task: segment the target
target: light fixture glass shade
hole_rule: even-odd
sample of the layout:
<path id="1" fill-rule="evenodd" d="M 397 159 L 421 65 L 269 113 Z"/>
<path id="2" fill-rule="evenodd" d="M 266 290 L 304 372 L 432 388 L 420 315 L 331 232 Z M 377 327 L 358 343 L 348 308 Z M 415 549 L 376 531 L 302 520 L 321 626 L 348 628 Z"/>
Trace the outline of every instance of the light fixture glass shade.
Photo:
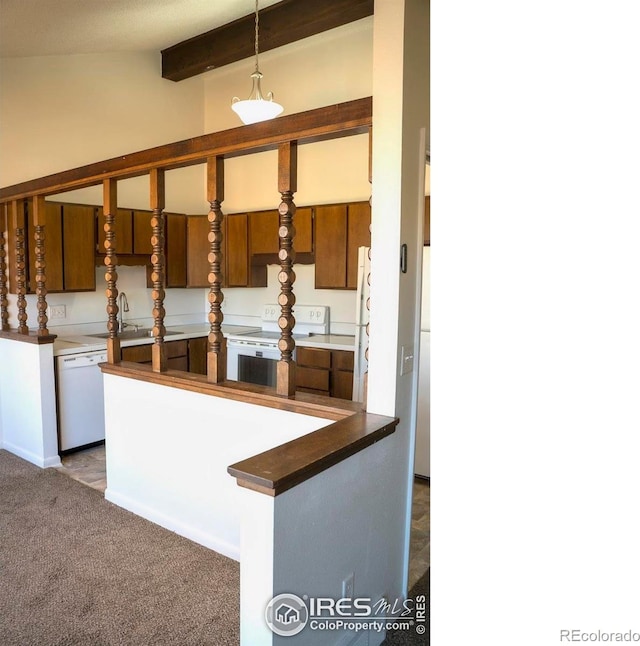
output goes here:
<path id="1" fill-rule="evenodd" d="M 263 75 L 257 70 L 252 73 L 253 85 L 250 97 L 246 100 L 240 100 L 237 96 L 232 99 L 232 108 L 238 115 L 245 125 L 271 119 L 279 115 L 283 110 L 283 106 L 274 101 L 272 92 L 268 93 L 265 99 L 262 94 L 260 81 Z"/>

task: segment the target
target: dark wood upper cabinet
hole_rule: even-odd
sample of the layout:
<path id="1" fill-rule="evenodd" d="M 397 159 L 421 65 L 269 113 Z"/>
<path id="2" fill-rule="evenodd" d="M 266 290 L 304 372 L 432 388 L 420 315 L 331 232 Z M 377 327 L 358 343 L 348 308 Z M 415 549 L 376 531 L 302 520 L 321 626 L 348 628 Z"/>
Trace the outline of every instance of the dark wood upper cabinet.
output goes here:
<path id="1" fill-rule="evenodd" d="M 250 252 L 252 256 L 258 254 L 277 254 L 279 250 L 279 238 L 278 234 L 279 224 L 279 213 L 275 210 L 249 212 Z"/>
<path id="2" fill-rule="evenodd" d="M 166 213 L 166 237 L 165 241 L 166 267 L 166 286 L 169 288 L 178 288 L 187 286 L 187 229 L 186 216 L 181 214 Z"/>
<path id="3" fill-rule="evenodd" d="M 264 211 L 249 212 L 249 236 L 250 246 L 249 251 L 251 257 L 262 254 L 272 254 L 274 258 L 267 261 L 277 263 L 277 255 L 279 251 L 279 215 L 276 209 Z M 312 207 L 298 207 L 296 211 L 293 221 L 296 232 L 293 242 L 294 249 L 299 257 L 296 261 L 307 262 L 313 262 L 308 258 L 299 254 L 311 254 L 313 250 L 312 227 L 312 219 L 313 211 Z"/>
<path id="4" fill-rule="evenodd" d="M 347 289 L 357 289 L 358 257 L 358 248 L 362 246 L 370 247 L 371 241 L 370 229 L 371 217 L 371 208 L 368 202 L 349 203 L 348 209 L 347 264 Z"/>
<path id="5" fill-rule="evenodd" d="M 358 246 L 370 246 L 370 206 L 367 201 L 341 205 L 331 205 L 316 207 L 314 220 L 315 270 L 315 288 L 356 289 L 357 278 Z"/>
<path id="6" fill-rule="evenodd" d="M 153 250 L 151 242 L 152 230 L 151 223 L 152 211 L 147 211 L 135 210 L 133 213 L 133 254 L 150 256 Z"/>
<path id="7" fill-rule="evenodd" d="M 297 209 L 294 219 L 294 225 L 296 230 L 296 234 L 294 240 L 294 248 L 297 254 L 301 254 L 306 253 L 311 254 L 313 251 L 313 211 L 312 207 L 303 207 Z"/>
<path id="8" fill-rule="evenodd" d="M 347 236 L 347 205 L 328 205 L 316 207 L 314 220 L 315 236 L 315 285 L 316 289 L 327 288 L 346 288 L 347 262 L 346 246 Z"/>
<path id="9" fill-rule="evenodd" d="M 62 205 L 58 203 L 46 202 L 45 247 L 45 265 L 46 287 L 49 293 L 64 291 L 63 254 L 62 223 Z M 27 249 L 29 265 L 28 278 L 28 293 L 35 293 L 36 287 L 36 270 L 35 263 L 36 259 L 35 246 L 32 203 L 28 202 L 27 230 L 28 240 Z"/>
<path id="10" fill-rule="evenodd" d="M 226 247 L 227 255 L 227 278 L 226 282 L 228 287 L 245 287 L 249 285 L 249 260 L 248 237 L 248 214 L 245 213 L 226 215 L 227 227 L 227 243 Z"/>
<path id="11" fill-rule="evenodd" d="M 208 255 L 210 248 L 210 243 L 208 239 L 209 227 L 208 219 L 206 215 L 188 215 L 186 219 L 187 223 L 187 239 L 186 243 L 187 251 L 187 287 L 209 287 L 208 276 L 209 270 Z"/>
<path id="12" fill-rule="evenodd" d="M 115 232 L 116 238 L 115 247 L 117 256 L 122 255 L 129 255 L 133 253 L 133 218 L 131 210 L 123 208 L 118 208 L 115 217 Z M 103 206 L 97 207 L 97 225 L 98 237 L 97 254 L 105 254 L 104 241 L 105 243 L 105 232 L 104 227 L 105 223 Z"/>
<path id="13" fill-rule="evenodd" d="M 425 198 L 424 223 L 424 245 L 430 245 L 430 197 L 428 194 Z"/>
<path id="14" fill-rule="evenodd" d="M 95 271 L 95 206 L 65 204 L 62 207 L 63 239 L 63 253 L 64 291 L 96 291 Z"/>

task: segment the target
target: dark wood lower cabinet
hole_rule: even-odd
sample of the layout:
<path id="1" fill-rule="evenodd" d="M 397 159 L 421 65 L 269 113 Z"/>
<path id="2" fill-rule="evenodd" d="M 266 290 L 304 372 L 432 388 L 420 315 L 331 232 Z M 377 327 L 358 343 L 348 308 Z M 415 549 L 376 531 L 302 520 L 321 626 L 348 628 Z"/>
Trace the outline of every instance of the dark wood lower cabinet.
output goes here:
<path id="1" fill-rule="evenodd" d="M 189 362 L 188 371 L 192 373 L 206 375 L 207 373 L 207 363 L 208 341 L 207 337 L 197 338 L 189 339 Z"/>
<path id="2" fill-rule="evenodd" d="M 296 390 L 316 394 L 352 400 L 353 382 L 354 352 L 349 351 L 299 347 L 296 351 Z"/>
<path id="3" fill-rule="evenodd" d="M 188 371 L 188 340 L 179 340 L 177 341 L 165 342 L 167 357 L 167 364 L 168 368 L 172 369 Z M 121 358 L 124 361 L 129 361 L 147 364 L 151 364 L 152 360 L 152 349 L 153 343 L 148 344 L 121 348 Z"/>
<path id="4" fill-rule="evenodd" d="M 167 368 L 200 374 L 206 374 L 207 356 L 207 337 L 172 341 L 165 342 L 167 357 Z M 121 360 L 148 364 L 152 364 L 152 343 L 143 345 L 124 347 L 121 351 Z"/>

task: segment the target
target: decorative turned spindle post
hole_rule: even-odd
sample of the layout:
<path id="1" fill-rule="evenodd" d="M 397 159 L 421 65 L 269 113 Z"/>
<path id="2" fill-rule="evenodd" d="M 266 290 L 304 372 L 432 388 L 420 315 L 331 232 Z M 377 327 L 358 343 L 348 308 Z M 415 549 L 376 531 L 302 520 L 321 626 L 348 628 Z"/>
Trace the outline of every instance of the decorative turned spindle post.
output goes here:
<path id="1" fill-rule="evenodd" d="M 7 331 L 10 329 L 8 320 L 9 318 L 7 293 L 8 295 L 7 278 L 6 252 L 5 235 L 7 228 L 7 204 L 0 204 L 0 330 Z"/>
<path id="2" fill-rule="evenodd" d="M 166 347 L 164 343 L 164 338 L 166 331 L 164 324 L 165 313 L 164 304 L 165 292 L 164 288 L 165 282 L 165 216 L 163 211 L 165 207 L 165 178 L 163 169 L 151 169 L 150 174 L 150 203 L 153 214 L 151 220 L 152 233 L 151 242 L 153 251 L 151 256 L 152 270 L 151 278 L 153 285 L 152 297 L 154 302 L 153 314 L 154 320 L 153 334 L 155 338 L 152 350 L 152 369 L 156 372 L 163 372 L 167 370 L 167 364 Z"/>
<path id="3" fill-rule="evenodd" d="M 296 322 L 292 311 L 295 304 L 295 296 L 293 289 L 295 274 L 292 267 L 295 260 L 295 253 L 293 243 L 295 232 L 293 221 L 296 208 L 292 198 L 297 189 L 297 142 L 293 141 L 280 145 L 278 149 L 278 187 L 282 200 L 278 208 L 279 216 L 279 258 L 281 267 L 278 276 L 281 287 L 278 302 L 282 310 L 278 322 L 282 334 L 277 345 L 281 352 L 281 358 L 277 365 L 276 393 L 281 396 L 291 397 L 295 395 L 296 378 L 293 354 L 295 343 L 292 334 Z"/>
<path id="4" fill-rule="evenodd" d="M 105 278 L 107 285 L 106 293 L 107 299 L 107 310 L 108 317 L 107 328 L 109 336 L 107 340 L 107 361 L 111 364 L 120 364 L 120 340 L 118 336 L 118 311 L 117 266 L 115 220 L 117 209 L 117 183 L 115 179 L 105 179 L 103 183 L 103 207 L 105 239 L 104 243 L 105 255 L 104 261 L 105 267 Z"/>
<path id="5" fill-rule="evenodd" d="M 224 160 L 222 156 L 208 158 L 207 163 L 207 199 L 210 204 L 210 210 L 208 215 L 209 227 L 208 239 L 210 244 L 210 250 L 208 257 L 210 268 L 208 279 L 210 290 L 208 298 L 210 305 L 210 312 L 208 318 L 210 325 L 210 332 L 208 336 L 207 371 L 207 381 L 214 383 L 220 383 L 226 381 L 226 342 L 221 329 L 223 319 L 222 304 L 224 297 L 222 290 L 222 266 L 223 258 L 222 245 L 223 239 L 222 226 L 224 217 L 221 208 L 221 203 L 224 199 Z"/>
<path id="6" fill-rule="evenodd" d="M 46 265 L 45 260 L 45 236 L 46 214 L 46 202 L 44 196 L 36 196 L 33 200 L 33 218 L 35 230 L 34 234 L 35 246 L 36 291 L 37 299 L 38 321 L 38 336 L 48 336 L 49 332 L 47 328 L 48 317 L 46 312 L 47 308 L 46 293 L 47 295 L 45 269 Z"/>
<path id="7" fill-rule="evenodd" d="M 26 279 L 25 244 L 25 223 L 24 204 L 23 200 L 13 200 L 11 203 L 11 214 L 13 221 L 13 226 L 15 233 L 14 243 L 15 249 L 15 262 L 17 303 L 18 311 L 18 333 L 23 334 L 29 334 L 27 323 Z"/>

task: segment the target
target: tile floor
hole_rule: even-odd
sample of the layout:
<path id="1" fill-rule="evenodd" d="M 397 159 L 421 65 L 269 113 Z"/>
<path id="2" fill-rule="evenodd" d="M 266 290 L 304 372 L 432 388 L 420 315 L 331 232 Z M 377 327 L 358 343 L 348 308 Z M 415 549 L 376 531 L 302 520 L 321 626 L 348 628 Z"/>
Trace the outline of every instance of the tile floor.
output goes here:
<path id="1" fill-rule="evenodd" d="M 410 546 L 410 565 L 408 586 L 409 590 L 430 565 L 430 485 L 428 480 L 418 478 L 414 479 Z M 105 446 L 102 445 L 71 454 L 61 459 L 63 466 L 57 469 L 62 473 L 97 490 L 104 492 L 106 488 Z"/>

